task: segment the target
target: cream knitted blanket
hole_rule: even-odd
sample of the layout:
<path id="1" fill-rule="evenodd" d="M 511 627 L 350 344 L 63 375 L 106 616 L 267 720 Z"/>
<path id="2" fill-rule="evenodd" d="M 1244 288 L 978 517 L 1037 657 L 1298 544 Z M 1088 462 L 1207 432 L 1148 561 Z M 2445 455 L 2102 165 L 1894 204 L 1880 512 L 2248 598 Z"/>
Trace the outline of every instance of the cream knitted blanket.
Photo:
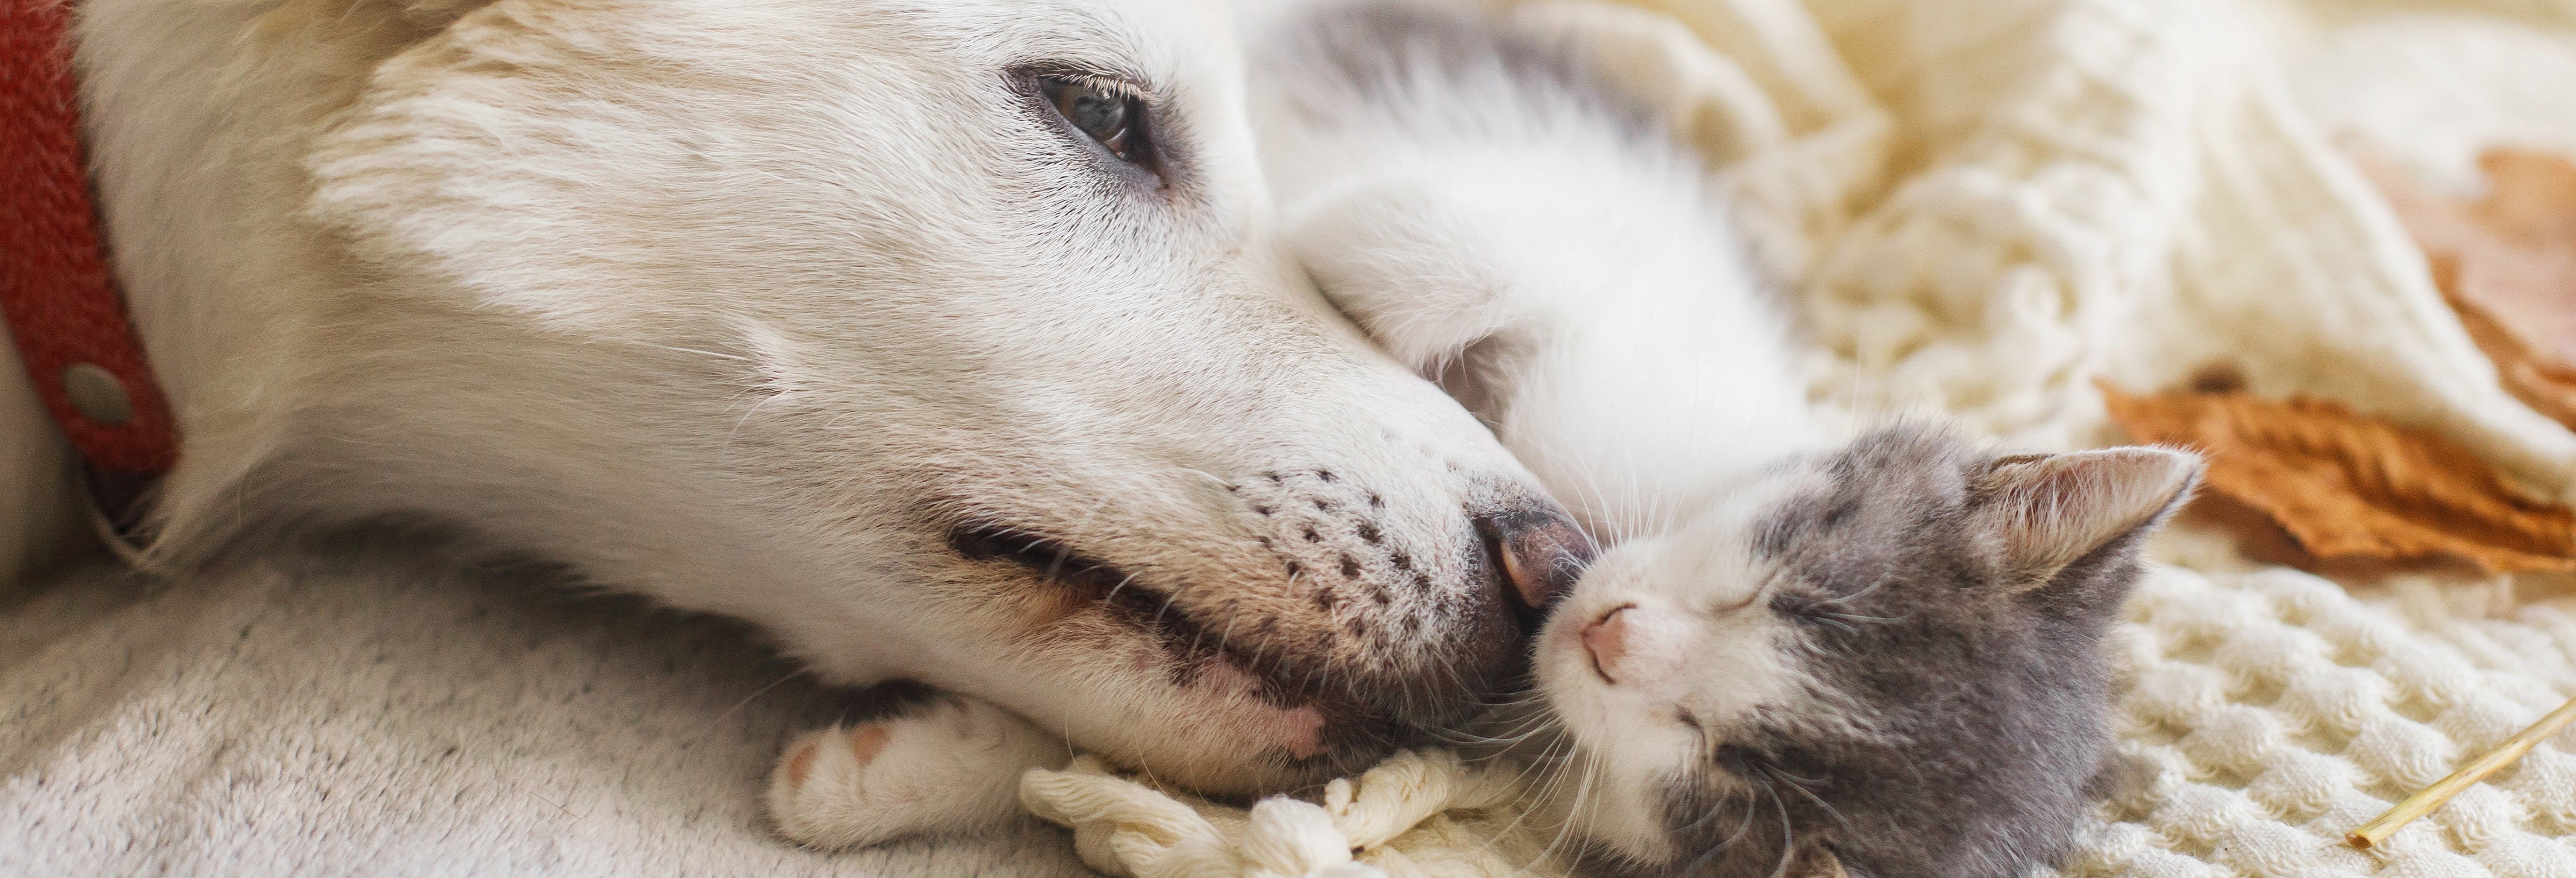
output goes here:
<path id="1" fill-rule="evenodd" d="M 1852 413 L 1928 405 L 2023 446 L 2072 447 L 2111 442 L 2093 379 L 2139 389 L 2166 387 L 2211 360 L 2237 363 L 2257 392 L 2319 394 L 2447 434 L 2542 489 L 2576 495 L 2576 436 L 2512 400 L 2432 286 L 2422 256 L 2329 139 L 2345 129 L 2368 136 L 2427 176 L 2465 187 L 2475 149 L 2501 141 L 2576 151 L 2576 1 L 2536 0 L 2404 4 L 2104 0 L 1585 0 L 1526 4 L 1517 11 L 1600 47 L 1624 86 L 1684 117 L 1750 211 L 1762 253 L 1801 284 L 1818 343 L 1816 395 Z M 2297 571 L 2241 563 L 2222 539 L 2180 532 L 2167 539 L 2112 642 L 2121 686 L 2114 792 L 2092 817 L 2068 875 L 2576 876 L 2576 733 L 2560 737 L 2368 854 L 2341 846 L 2341 834 L 2576 693 L 2576 603 L 2501 603 L 2488 585 L 2410 581 L 2359 594 Z M 1153 789 L 1088 760 L 1028 778 L 1023 797 L 1039 816 L 1072 827 L 1085 862 L 1111 874 L 1140 876 L 1495 876 L 1558 871 L 1536 859 L 1550 840 L 1514 819 L 1512 778 L 1435 753 L 1405 755 L 1328 789 L 1320 802 L 1272 798 L 1247 812 Z"/>

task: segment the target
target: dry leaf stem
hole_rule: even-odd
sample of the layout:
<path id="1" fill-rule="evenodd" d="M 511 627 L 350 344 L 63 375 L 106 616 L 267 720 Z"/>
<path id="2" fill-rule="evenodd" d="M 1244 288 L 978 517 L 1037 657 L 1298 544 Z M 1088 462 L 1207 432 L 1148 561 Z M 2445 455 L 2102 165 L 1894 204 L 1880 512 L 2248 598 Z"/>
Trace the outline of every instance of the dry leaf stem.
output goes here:
<path id="1" fill-rule="evenodd" d="M 2576 699 L 2572 699 L 2497 748 L 2419 792 L 2401 801 L 2380 816 L 2347 834 L 2346 840 L 2354 849 L 2369 849 L 2381 843 L 2406 824 L 2437 809 L 2463 790 L 2519 759 L 2540 742 L 2576 722 Z"/>

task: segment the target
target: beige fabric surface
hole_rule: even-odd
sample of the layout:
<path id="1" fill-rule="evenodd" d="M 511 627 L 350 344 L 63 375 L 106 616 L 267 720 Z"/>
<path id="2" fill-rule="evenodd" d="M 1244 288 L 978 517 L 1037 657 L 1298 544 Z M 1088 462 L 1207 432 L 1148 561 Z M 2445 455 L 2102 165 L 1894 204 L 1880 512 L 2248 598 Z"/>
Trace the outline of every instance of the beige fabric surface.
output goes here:
<path id="1" fill-rule="evenodd" d="M 42 878 L 157 876 L 646 876 L 1036 878 L 1085 876 L 1062 832 L 1035 822 L 994 837 L 826 855 L 799 849 L 775 836 L 759 806 L 768 771 L 788 735 L 867 713 L 871 704 L 815 685 L 740 624 L 654 609 L 634 599 L 581 592 L 543 573 L 460 569 L 431 542 L 429 551 L 389 551 L 340 545 L 154 586 L 101 563 L 54 573 L 0 599 L 0 876 Z"/>

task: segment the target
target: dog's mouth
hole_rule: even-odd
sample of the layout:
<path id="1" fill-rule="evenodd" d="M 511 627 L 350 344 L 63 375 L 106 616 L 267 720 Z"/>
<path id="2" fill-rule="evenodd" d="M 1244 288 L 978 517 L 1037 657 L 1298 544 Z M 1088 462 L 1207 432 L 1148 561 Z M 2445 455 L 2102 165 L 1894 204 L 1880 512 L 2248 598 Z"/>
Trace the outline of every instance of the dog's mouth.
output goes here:
<path id="1" fill-rule="evenodd" d="M 1242 689 L 1266 707 L 1301 719 L 1293 722 L 1311 727 L 1281 746 L 1292 760 L 1325 769 L 1342 759 L 1361 757 L 1423 738 L 1424 730 L 1417 724 L 1373 707 L 1346 676 L 1300 666 L 1279 656 L 1254 654 L 1178 605 L 1165 586 L 1088 554 L 1061 540 L 1019 528 L 989 524 L 967 524 L 952 529 L 948 539 L 954 551 L 972 562 L 1007 562 L 1021 568 L 1071 613 L 1096 613 L 1152 644 L 1164 655 L 1167 681 L 1176 688 L 1225 687 Z"/>

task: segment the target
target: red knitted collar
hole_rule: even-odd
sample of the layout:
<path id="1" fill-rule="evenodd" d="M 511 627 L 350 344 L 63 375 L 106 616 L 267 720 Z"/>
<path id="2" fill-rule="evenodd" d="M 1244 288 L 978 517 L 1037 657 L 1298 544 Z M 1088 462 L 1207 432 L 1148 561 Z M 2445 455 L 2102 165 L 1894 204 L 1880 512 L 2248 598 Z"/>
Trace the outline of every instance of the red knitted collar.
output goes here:
<path id="1" fill-rule="evenodd" d="M 106 262 L 81 147 L 78 98 L 67 31 L 71 0 L 0 0 L 0 309 L 36 392 L 90 467 L 93 487 L 112 519 L 127 511 L 109 495 L 127 493 L 114 486 L 140 486 L 171 467 L 177 459 L 180 438 Z"/>
<path id="2" fill-rule="evenodd" d="M 98 239 L 98 211 L 90 200 L 90 172 L 80 156 L 80 92 L 72 81 L 72 41 L 67 40 L 73 0 L 0 0 L 0 322 L 6 322 L 36 393 L 79 454 L 96 516 L 112 543 L 130 550 L 142 535 L 143 499 L 178 459 L 178 428 L 152 371 Z"/>

